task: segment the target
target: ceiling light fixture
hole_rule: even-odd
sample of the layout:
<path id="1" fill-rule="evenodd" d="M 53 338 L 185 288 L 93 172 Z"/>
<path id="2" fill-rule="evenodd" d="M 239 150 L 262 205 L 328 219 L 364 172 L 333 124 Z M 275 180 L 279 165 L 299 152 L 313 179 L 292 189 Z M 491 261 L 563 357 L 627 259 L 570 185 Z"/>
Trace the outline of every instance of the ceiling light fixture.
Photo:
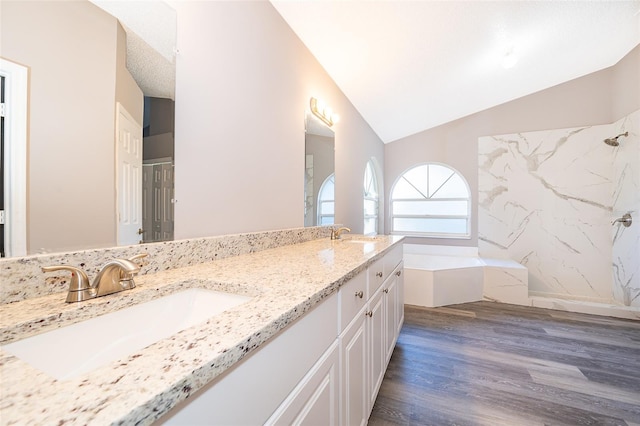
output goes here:
<path id="1" fill-rule="evenodd" d="M 310 106 L 312 113 L 330 127 L 337 121 L 337 117 L 329 107 L 321 101 L 311 96 L 310 102 Z"/>
<path id="2" fill-rule="evenodd" d="M 502 61 L 502 65 L 504 69 L 509 69 L 515 66 L 518 61 L 518 57 L 515 53 L 514 47 L 510 47 L 506 52 L 503 57 Z"/>

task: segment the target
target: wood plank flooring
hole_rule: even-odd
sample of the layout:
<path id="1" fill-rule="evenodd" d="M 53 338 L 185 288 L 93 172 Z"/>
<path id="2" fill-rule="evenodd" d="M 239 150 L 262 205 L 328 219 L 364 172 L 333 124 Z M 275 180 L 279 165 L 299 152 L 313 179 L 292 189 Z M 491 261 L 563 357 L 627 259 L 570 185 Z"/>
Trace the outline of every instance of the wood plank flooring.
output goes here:
<path id="1" fill-rule="evenodd" d="M 476 302 L 440 308 L 423 308 L 405 305 L 405 321 L 369 421 L 369 425 L 596 425 L 617 425 L 640 426 L 640 322 L 636 321 L 561 312 L 550 310 L 487 302 Z"/>

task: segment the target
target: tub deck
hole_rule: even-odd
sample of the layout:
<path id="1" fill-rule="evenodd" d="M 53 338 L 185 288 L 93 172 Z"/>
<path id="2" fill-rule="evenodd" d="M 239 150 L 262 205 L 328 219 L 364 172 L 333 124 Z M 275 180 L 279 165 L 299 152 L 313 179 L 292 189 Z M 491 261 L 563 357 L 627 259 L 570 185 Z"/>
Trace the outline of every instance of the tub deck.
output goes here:
<path id="1" fill-rule="evenodd" d="M 416 253 L 409 250 L 404 255 L 405 283 L 405 303 L 419 306 L 432 307 L 486 300 L 499 301 L 505 303 L 526 304 L 528 299 L 528 273 L 526 267 L 512 260 L 486 259 L 476 256 L 443 255 L 426 253 Z"/>

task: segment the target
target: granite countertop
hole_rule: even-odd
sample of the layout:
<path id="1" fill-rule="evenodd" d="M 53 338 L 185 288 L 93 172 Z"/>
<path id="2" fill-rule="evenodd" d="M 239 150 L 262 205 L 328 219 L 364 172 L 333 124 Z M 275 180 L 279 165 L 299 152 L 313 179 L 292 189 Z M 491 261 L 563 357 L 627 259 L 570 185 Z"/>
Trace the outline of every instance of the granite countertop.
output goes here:
<path id="1" fill-rule="evenodd" d="M 321 239 L 137 277 L 135 289 L 71 305 L 64 302 L 65 294 L 59 293 L 0 306 L 0 344 L 4 344 L 189 288 L 204 288 L 250 296 L 252 300 L 149 346 L 129 356 L 68 380 L 56 380 L 0 349 L 0 424 L 150 424 L 183 400 L 238 362 L 295 320 L 332 294 L 342 285 L 384 254 L 388 249 L 401 241 L 403 237 L 381 236 L 366 243 L 353 243 Z"/>

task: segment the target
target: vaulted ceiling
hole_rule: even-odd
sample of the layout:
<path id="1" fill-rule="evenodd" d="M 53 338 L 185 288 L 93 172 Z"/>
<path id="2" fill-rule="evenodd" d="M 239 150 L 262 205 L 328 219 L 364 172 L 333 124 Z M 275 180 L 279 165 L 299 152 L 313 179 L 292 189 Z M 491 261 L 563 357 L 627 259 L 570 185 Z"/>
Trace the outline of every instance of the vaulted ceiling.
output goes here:
<path id="1" fill-rule="evenodd" d="M 275 7 L 383 141 L 387 143 L 605 68 L 615 64 L 640 42 L 640 1 L 352 1 L 270 0 Z"/>

